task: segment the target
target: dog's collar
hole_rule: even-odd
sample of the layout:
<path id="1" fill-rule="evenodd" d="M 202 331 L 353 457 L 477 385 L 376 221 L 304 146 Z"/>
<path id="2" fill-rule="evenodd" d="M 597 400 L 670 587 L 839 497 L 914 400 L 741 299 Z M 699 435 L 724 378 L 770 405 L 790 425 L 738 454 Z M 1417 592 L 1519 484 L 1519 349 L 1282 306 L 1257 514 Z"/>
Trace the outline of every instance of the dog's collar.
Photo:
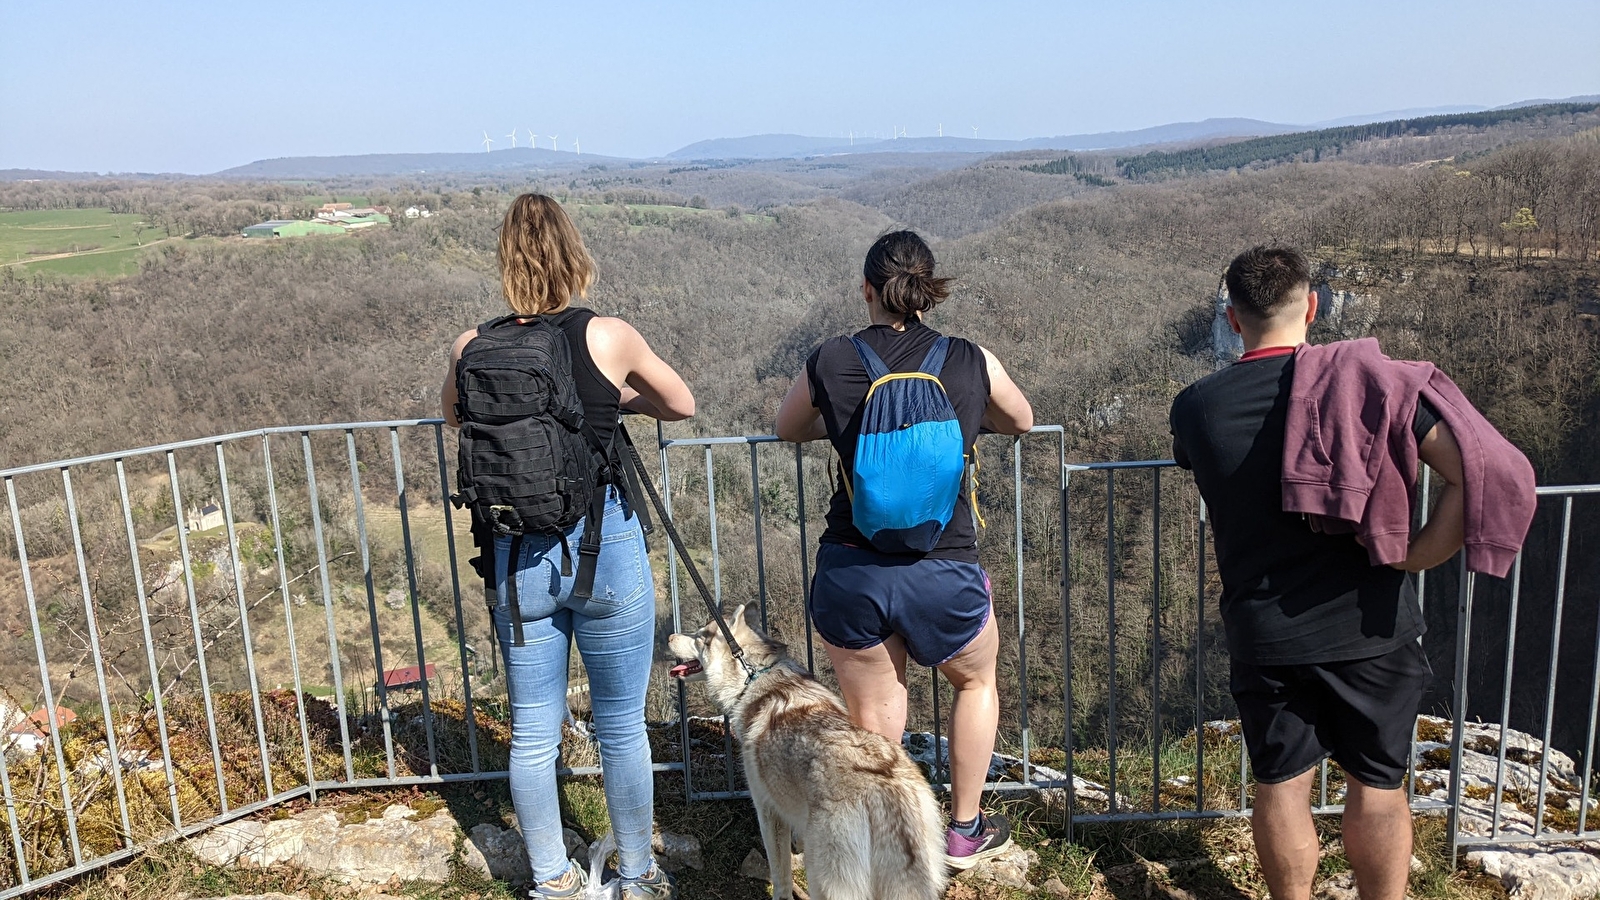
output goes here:
<path id="1" fill-rule="evenodd" d="M 741 698 L 757 678 L 773 670 L 778 665 L 775 663 L 759 668 L 749 668 L 746 682 L 739 692 L 738 697 Z"/>

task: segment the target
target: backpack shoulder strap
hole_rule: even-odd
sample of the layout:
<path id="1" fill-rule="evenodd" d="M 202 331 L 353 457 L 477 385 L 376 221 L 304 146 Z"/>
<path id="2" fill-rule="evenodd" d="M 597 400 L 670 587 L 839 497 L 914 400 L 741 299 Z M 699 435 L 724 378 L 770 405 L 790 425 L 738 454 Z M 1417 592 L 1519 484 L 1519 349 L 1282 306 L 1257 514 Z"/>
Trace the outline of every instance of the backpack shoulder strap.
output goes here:
<path id="1" fill-rule="evenodd" d="M 887 367 L 876 353 L 860 337 L 852 336 L 851 340 L 864 367 L 870 382 L 876 382 L 890 373 Z"/>
<path id="2" fill-rule="evenodd" d="M 943 370 L 947 356 L 950 340 L 947 336 L 941 336 L 934 343 L 927 353 L 919 369 L 921 373 L 931 375 L 937 378 Z"/>

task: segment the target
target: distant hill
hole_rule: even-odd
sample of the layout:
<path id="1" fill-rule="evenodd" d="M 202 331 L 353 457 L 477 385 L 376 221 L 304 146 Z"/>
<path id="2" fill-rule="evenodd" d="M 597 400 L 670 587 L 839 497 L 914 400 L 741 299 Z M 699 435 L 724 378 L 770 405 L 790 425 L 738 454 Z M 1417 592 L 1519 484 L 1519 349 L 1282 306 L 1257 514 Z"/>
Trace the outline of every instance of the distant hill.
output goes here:
<path id="1" fill-rule="evenodd" d="M 518 169 L 569 170 L 622 161 L 615 157 L 545 149 L 520 147 L 486 152 L 375 154 L 340 156 L 291 157 L 260 160 L 214 173 L 219 177 L 272 179 L 373 176 L 436 173 L 492 172 Z"/>
<path id="2" fill-rule="evenodd" d="M 1600 103 L 1600 94 L 1590 94 L 1558 99 L 1540 99 L 1526 100 L 1493 108 L 1497 110 L 1513 109 L 1530 106 L 1578 103 Z"/>
<path id="3" fill-rule="evenodd" d="M 843 143 L 849 147 L 850 142 L 831 137 L 826 138 L 791 134 L 764 134 L 735 138 L 719 138 L 699 141 L 666 154 L 667 159 L 774 159 L 818 155 L 833 152 Z M 889 143 L 875 139 L 861 138 L 854 143 L 861 147 Z"/>
<path id="4" fill-rule="evenodd" d="M 1483 129 L 1529 120 L 1592 113 L 1600 108 L 1600 101 L 1582 103 L 1568 102 L 1396 120 L 1347 126 L 1251 139 L 1214 146 L 1168 152 L 1158 151 L 1118 158 L 1117 163 L 1124 176 L 1134 178 L 1148 175 L 1228 169 L 1258 164 L 1286 162 L 1299 159 L 1314 161 L 1339 154 L 1348 145 L 1376 139 L 1423 136 L 1458 128 Z"/>
<path id="5" fill-rule="evenodd" d="M 1305 125 L 1284 124 L 1246 118 L 1211 118 L 1199 121 L 1171 123 L 1134 130 L 1075 134 L 1008 140 L 961 136 L 921 136 L 892 139 L 820 137 L 795 134 L 769 134 L 702 140 L 665 154 L 667 160 L 777 160 L 852 154 L 987 154 L 1034 150 L 1087 151 L 1124 150 L 1166 144 L 1226 141 L 1232 139 L 1257 140 L 1393 121 L 1417 122 L 1449 115 L 1470 115 L 1552 105 L 1551 101 L 1534 100 L 1488 110 L 1475 106 L 1443 106 L 1357 115 Z M 520 147 L 487 152 L 380 154 L 341 156 L 294 157 L 260 160 L 214 173 L 218 177 L 268 179 L 363 177 L 436 173 L 488 173 L 522 170 L 545 171 L 579 171 L 593 165 L 629 164 L 641 161 L 601 155 Z M 29 179 L 88 180 L 102 175 L 15 169 L 0 171 L 0 181 Z M 1600 94 L 1556 101 L 1562 103 L 1600 103 Z"/>
<path id="6" fill-rule="evenodd" d="M 27 181 L 60 180 L 82 181 L 96 179 L 102 177 L 98 173 L 88 172 L 71 172 L 48 170 L 26 169 L 0 169 L 0 182 L 7 181 Z"/>
<path id="7" fill-rule="evenodd" d="M 1488 108 L 1480 105 L 1454 105 L 1446 106 L 1400 109 L 1368 114 L 1361 114 L 1314 122 L 1306 125 L 1304 130 L 1321 129 L 1345 126 L 1361 125 L 1384 121 L 1476 112 L 1483 111 Z M 1557 101 L 1540 101 L 1546 103 Z"/>
<path id="8" fill-rule="evenodd" d="M 787 134 L 771 134 L 700 141 L 666 154 L 669 159 L 772 159 L 862 153 L 897 152 L 919 153 L 932 152 L 995 153 L 1037 149 L 1086 151 L 1230 137 L 1252 137 L 1297 131 L 1300 127 L 1240 118 L 1215 118 L 1196 122 L 1174 123 L 1136 130 L 1042 137 L 1017 140 L 923 136 L 882 139 L 857 138 L 852 141 Z"/>

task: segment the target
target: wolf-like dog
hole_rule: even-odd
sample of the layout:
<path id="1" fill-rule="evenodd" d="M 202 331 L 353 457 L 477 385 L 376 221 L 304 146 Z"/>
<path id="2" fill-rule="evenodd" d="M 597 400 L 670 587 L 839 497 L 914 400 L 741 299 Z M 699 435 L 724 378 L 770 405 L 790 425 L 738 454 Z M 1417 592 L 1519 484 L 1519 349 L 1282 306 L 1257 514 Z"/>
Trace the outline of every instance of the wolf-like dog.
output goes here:
<path id="1" fill-rule="evenodd" d="M 670 672 L 674 677 L 705 682 L 711 699 L 726 715 L 740 744 L 746 776 L 759 821 L 775 900 L 792 899 L 791 836 L 803 840 L 808 886 L 817 900 L 937 900 L 947 880 L 942 815 L 929 784 L 901 746 L 851 723 L 840 699 L 789 658 L 786 646 L 771 639 L 749 618 L 756 610 L 741 605 L 728 620 L 735 640 L 744 651 L 747 668 L 736 660 L 715 621 L 693 635 L 671 634 L 668 647 L 679 663 Z"/>

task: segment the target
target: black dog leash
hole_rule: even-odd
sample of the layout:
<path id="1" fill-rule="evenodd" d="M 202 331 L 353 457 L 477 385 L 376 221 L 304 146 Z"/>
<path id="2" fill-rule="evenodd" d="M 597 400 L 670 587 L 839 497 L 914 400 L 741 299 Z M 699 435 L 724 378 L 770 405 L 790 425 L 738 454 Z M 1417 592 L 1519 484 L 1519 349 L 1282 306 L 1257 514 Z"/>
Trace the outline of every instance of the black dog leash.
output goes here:
<path id="1" fill-rule="evenodd" d="M 630 435 L 623 424 L 619 422 L 617 429 L 625 445 L 631 462 L 638 475 L 637 480 L 655 508 L 659 519 L 685 568 L 729 646 L 732 655 L 748 673 L 751 681 L 759 674 L 744 658 L 744 652 L 732 634 L 713 597 L 673 523 Z"/>

